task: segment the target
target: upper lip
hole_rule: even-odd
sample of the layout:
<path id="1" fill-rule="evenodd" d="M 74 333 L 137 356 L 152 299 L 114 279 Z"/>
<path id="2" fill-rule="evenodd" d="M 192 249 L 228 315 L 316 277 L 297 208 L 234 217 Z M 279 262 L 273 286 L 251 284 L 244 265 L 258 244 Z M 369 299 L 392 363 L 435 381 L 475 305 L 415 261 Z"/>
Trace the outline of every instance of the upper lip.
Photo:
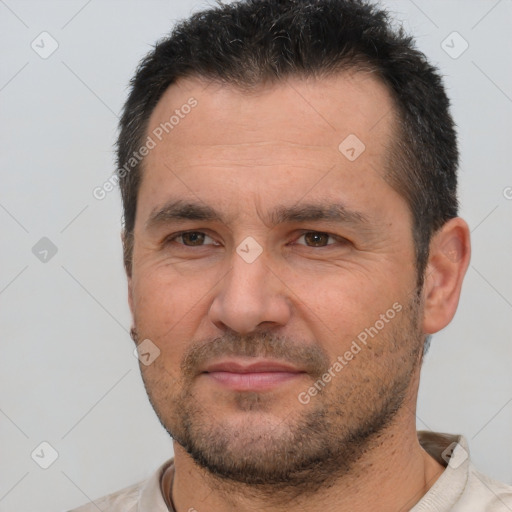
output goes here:
<path id="1" fill-rule="evenodd" d="M 280 361 L 270 360 L 259 360 L 255 362 L 245 361 L 243 360 L 227 359 L 217 362 L 208 364 L 201 370 L 206 373 L 213 372 L 250 373 L 273 372 L 281 372 L 300 373 L 304 371 L 292 365 Z"/>

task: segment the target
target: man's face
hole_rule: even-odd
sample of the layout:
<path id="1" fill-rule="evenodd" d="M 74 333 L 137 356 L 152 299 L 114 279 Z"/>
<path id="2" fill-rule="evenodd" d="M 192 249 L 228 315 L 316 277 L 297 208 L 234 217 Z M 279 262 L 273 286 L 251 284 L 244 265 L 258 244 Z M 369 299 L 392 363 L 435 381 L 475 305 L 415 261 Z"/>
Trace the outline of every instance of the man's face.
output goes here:
<path id="1" fill-rule="evenodd" d="M 307 81 L 294 79 L 251 92 L 186 78 L 169 88 L 152 113 L 147 134 L 157 142 L 145 160 L 134 231 L 133 273 L 129 281 L 131 306 L 139 341 L 148 339 L 161 350 L 158 358 L 141 368 L 148 395 L 163 425 L 200 465 L 219 475 L 248 483 L 313 482 L 312 475 L 325 480 L 333 468 L 349 468 L 378 433 L 410 405 L 422 347 L 421 305 L 417 300 L 415 259 L 410 212 L 405 201 L 383 180 L 394 129 L 391 98 L 385 88 L 370 76 L 358 73 Z M 161 127 L 175 113 L 180 118 L 166 134 Z M 199 215 L 205 208 L 216 216 Z"/>

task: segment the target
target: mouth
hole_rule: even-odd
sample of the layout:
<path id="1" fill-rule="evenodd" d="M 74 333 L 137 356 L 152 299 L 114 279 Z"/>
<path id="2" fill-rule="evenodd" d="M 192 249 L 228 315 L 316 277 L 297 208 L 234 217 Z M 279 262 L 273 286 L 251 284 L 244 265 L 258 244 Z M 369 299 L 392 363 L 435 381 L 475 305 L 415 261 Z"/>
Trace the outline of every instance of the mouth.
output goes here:
<path id="1" fill-rule="evenodd" d="M 203 375 L 214 383 L 229 389 L 237 391 L 262 391 L 275 389 L 277 387 L 304 376 L 306 372 L 292 365 L 279 361 L 275 361 L 266 359 L 250 360 L 236 358 L 213 363 L 208 365 L 202 370 L 201 375 Z"/>

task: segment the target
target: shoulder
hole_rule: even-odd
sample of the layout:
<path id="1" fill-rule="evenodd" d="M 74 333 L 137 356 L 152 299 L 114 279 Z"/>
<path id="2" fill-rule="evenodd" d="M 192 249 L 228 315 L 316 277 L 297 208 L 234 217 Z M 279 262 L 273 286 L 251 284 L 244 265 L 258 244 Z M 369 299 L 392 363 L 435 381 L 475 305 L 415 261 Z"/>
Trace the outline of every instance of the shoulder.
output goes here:
<path id="1" fill-rule="evenodd" d="M 483 474 L 476 469 L 471 460 L 467 440 L 461 435 L 454 435 L 431 432 L 419 432 L 418 437 L 423 448 L 440 464 L 445 466 L 445 470 L 421 500 L 413 507 L 412 511 L 417 512 L 512 512 L 512 486 L 497 481 Z"/>
<path id="2" fill-rule="evenodd" d="M 145 480 L 103 497 L 73 510 L 68 512 L 97 512 L 98 510 L 107 510 L 110 512 L 128 512 L 135 511 L 140 493 L 145 484 Z"/>
<path id="3" fill-rule="evenodd" d="M 147 479 L 103 497 L 90 502 L 82 506 L 69 511 L 70 512 L 98 512 L 98 510 L 112 512 L 136 512 L 140 510 L 155 512 L 168 511 L 161 490 L 161 479 L 167 469 L 173 468 L 173 458 L 163 464 Z"/>
<path id="4" fill-rule="evenodd" d="M 453 512 L 459 512 L 472 510 L 486 512 L 510 512 L 512 509 L 512 486 L 506 484 L 495 480 L 481 473 L 471 464 L 470 464 L 465 492 L 462 495 L 457 507 Z"/>

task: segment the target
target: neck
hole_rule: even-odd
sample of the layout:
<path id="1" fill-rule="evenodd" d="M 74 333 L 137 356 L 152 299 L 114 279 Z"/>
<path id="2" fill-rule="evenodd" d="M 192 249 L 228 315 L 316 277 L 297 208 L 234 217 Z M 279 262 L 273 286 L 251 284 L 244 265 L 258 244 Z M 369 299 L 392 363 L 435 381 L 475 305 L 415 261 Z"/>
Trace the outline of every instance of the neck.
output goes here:
<path id="1" fill-rule="evenodd" d="M 313 493 L 294 496 L 293 505 L 314 512 L 329 510 L 359 512 L 375 509 L 384 512 L 409 511 L 431 487 L 444 470 L 419 444 L 416 431 L 414 410 L 404 407 L 397 415 L 397 420 L 359 460 L 350 472 L 335 478 L 329 484 Z M 217 478 L 196 464 L 180 445 L 175 442 L 175 456 L 172 500 L 177 512 L 185 511 L 220 510 L 227 512 L 250 512 L 263 509 L 269 512 L 282 512 L 289 510 L 290 494 L 285 492 L 275 492 Z M 408 428 L 404 429 L 403 419 L 408 419 Z"/>

